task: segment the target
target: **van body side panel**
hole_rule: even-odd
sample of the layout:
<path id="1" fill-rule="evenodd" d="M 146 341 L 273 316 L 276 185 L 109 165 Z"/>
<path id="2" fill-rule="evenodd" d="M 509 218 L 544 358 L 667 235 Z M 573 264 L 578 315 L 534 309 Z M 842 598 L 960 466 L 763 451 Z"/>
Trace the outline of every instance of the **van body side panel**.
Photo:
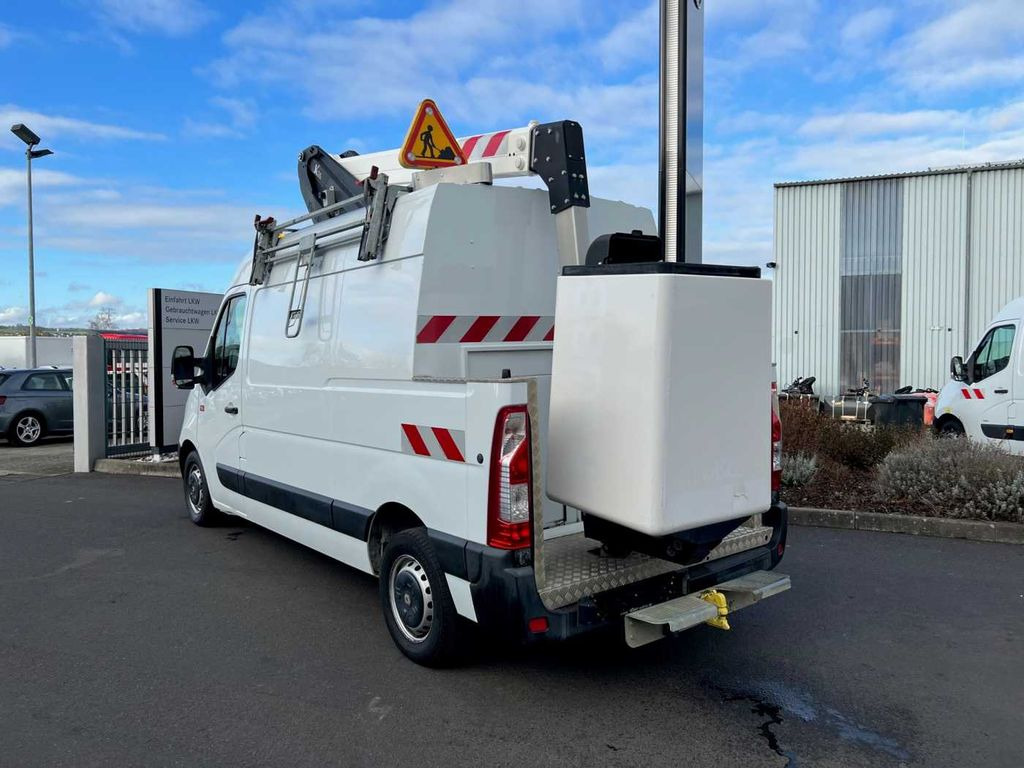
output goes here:
<path id="1" fill-rule="evenodd" d="M 396 223 L 382 261 L 358 262 L 358 241 L 342 241 L 324 251 L 311 275 L 299 336 L 288 339 L 285 332 L 295 260 L 277 265 L 266 284 L 254 290 L 245 373 L 245 429 L 240 446 L 243 495 L 240 505 L 254 521 L 327 553 L 345 554 L 344 561 L 368 570 L 362 523 L 385 503 L 398 503 L 412 510 L 430 529 L 477 542 L 485 541 L 489 461 L 496 409 L 525 395 L 525 384 L 509 382 L 476 385 L 457 380 L 426 380 L 413 377 L 413 357 L 420 290 L 423 234 L 436 188 L 404 196 L 395 208 Z M 282 484 L 303 498 L 288 500 L 274 484 Z"/>

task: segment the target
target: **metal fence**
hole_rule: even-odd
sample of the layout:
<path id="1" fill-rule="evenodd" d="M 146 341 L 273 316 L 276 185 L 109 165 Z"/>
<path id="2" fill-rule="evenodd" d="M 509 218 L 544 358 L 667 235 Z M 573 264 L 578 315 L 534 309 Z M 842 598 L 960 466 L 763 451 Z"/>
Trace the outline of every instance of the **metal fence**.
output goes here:
<path id="1" fill-rule="evenodd" d="M 104 343 L 104 355 L 106 382 L 106 457 L 121 457 L 146 454 L 150 451 L 148 426 L 148 342 L 105 338 Z"/>

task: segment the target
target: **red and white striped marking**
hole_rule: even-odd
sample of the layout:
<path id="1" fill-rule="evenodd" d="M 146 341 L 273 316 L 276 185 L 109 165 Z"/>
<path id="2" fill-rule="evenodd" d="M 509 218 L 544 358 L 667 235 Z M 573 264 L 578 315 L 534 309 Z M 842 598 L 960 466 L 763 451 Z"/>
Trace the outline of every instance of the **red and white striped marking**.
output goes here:
<path id="1" fill-rule="evenodd" d="M 501 130 L 493 133 L 473 136 L 466 139 L 462 142 L 462 150 L 467 162 L 474 162 L 498 156 L 508 155 L 508 138 L 511 130 Z"/>
<path id="2" fill-rule="evenodd" d="M 982 390 L 975 388 L 973 390 L 966 388 L 962 388 L 962 393 L 965 398 L 969 400 L 971 399 L 984 400 L 985 396 Z M 973 391 L 973 397 L 971 396 Z"/>
<path id="3" fill-rule="evenodd" d="M 429 316 L 419 316 L 416 341 L 420 344 L 499 342 L 523 342 L 554 341 L 554 318 L 550 316 L 466 316 L 433 315 Z"/>
<path id="4" fill-rule="evenodd" d="M 402 452 L 410 454 L 457 462 L 465 462 L 465 432 L 461 430 L 454 430 L 441 427 L 430 427 L 403 423 L 401 427 L 402 433 Z"/>

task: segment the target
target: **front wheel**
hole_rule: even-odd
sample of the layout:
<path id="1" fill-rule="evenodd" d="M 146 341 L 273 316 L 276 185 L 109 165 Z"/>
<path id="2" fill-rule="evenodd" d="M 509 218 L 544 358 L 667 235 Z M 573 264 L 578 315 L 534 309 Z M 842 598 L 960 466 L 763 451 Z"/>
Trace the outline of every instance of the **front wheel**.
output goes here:
<path id="1" fill-rule="evenodd" d="M 943 421 L 939 427 L 939 435 L 946 438 L 952 438 L 963 437 L 965 434 L 965 430 L 961 422 L 954 418 L 948 418 Z"/>
<path id="2" fill-rule="evenodd" d="M 459 619 L 446 580 L 425 530 L 418 528 L 399 532 L 392 537 L 384 551 L 380 572 L 380 597 L 387 627 L 396 645 L 410 659 L 420 664 L 436 667 L 449 665 L 454 661 L 458 650 Z"/>
<path id="3" fill-rule="evenodd" d="M 186 503 L 191 521 L 200 526 L 211 526 L 220 520 L 220 514 L 213 505 L 202 465 L 196 452 L 192 451 L 186 459 L 183 477 Z"/>
<path id="4" fill-rule="evenodd" d="M 10 425 L 8 436 L 10 441 L 17 446 L 26 447 L 38 444 L 46 434 L 45 425 L 41 417 L 33 413 L 28 413 L 17 416 Z"/>

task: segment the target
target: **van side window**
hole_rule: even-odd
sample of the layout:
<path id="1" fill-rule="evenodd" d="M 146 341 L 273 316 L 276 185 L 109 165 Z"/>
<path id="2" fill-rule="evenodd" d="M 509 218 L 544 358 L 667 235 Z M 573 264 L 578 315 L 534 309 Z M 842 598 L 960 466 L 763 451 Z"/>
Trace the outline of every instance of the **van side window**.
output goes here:
<path id="1" fill-rule="evenodd" d="M 988 333 L 975 353 L 973 363 L 973 382 L 979 382 L 1006 368 L 1010 360 L 1015 333 L 1015 326 L 1002 326 L 992 330 Z"/>
<path id="2" fill-rule="evenodd" d="M 215 337 L 213 360 L 213 387 L 215 388 L 232 375 L 238 364 L 245 316 L 246 296 L 240 295 L 230 299 L 222 315 L 215 333 Z"/>

